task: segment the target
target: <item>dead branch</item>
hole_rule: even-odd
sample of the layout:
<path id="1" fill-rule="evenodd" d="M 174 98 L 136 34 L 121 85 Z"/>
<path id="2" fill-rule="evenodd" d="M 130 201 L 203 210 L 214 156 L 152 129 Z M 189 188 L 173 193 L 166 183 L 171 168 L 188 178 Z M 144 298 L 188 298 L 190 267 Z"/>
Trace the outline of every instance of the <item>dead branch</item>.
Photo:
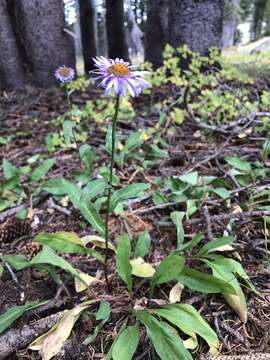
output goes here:
<path id="1" fill-rule="evenodd" d="M 24 325 L 21 329 L 11 329 L 4 334 L 0 338 L 0 360 L 7 359 L 12 353 L 18 349 L 21 349 L 25 347 L 38 336 L 45 332 L 59 320 L 63 313 L 63 311 L 54 314 L 49 316 L 45 318 L 39 320 L 33 323 L 28 325 Z"/>

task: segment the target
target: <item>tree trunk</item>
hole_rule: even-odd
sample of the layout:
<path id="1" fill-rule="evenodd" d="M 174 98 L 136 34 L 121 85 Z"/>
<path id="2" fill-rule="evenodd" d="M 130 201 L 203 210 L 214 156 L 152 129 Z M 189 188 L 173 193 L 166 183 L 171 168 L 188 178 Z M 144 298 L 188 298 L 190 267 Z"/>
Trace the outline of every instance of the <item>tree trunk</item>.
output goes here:
<path id="1" fill-rule="evenodd" d="M 18 49 L 15 35 L 13 31 L 11 21 L 8 12 L 7 5 L 5 0 L 0 0 L 0 43 L 1 65 L 1 83 L 9 88 L 15 88 L 23 86 L 25 81 L 22 65 Z"/>
<path id="2" fill-rule="evenodd" d="M 166 44 L 168 41 L 168 0 L 148 0 L 147 5 L 147 18 L 145 38 L 145 60 L 151 62 L 154 68 L 155 69 L 161 66 L 163 62 L 162 54 Z"/>
<path id="3" fill-rule="evenodd" d="M 108 46 L 108 54 L 110 58 L 121 58 L 127 61 L 129 60 L 128 48 L 125 34 L 124 25 L 124 11 L 123 0 L 106 0 L 106 23 Z"/>
<path id="4" fill-rule="evenodd" d="M 185 44 L 193 51 L 200 53 L 202 55 L 208 55 L 209 49 L 214 46 L 220 48 L 221 48 L 223 13 L 223 0 L 169 0 L 169 41 L 172 46 L 176 48 Z"/>
<path id="5" fill-rule="evenodd" d="M 132 5 L 130 0 L 126 0 L 127 8 L 126 16 L 127 22 L 128 24 L 126 33 L 131 54 L 135 56 L 138 56 L 139 54 L 143 54 L 144 50 L 142 41 L 143 35 L 143 33 L 136 21 L 136 18 L 134 10 L 132 9 Z"/>
<path id="6" fill-rule="evenodd" d="M 97 47 L 97 27 L 95 5 L 95 0 L 79 0 L 80 14 L 80 19 L 81 35 L 83 50 L 83 54 L 85 70 L 86 73 L 93 69 L 94 67 L 92 58 L 97 56 L 98 52 Z"/>
<path id="7" fill-rule="evenodd" d="M 50 86 L 55 83 L 54 72 L 57 67 L 63 64 L 75 68 L 74 45 L 73 38 L 64 31 L 65 24 L 64 17 L 63 4 L 62 0 L 18 0 L 19 7 L 22 23 L 21 25 L 26 49 L 33 74 L 34 83 L 43 87 Z"/>
<path id="8" fill-rule="evenodd" d="M 225 0 L 224 14 L 223 19 L 222 43 L 222 48 L 225 49 L 234 45 L 235 32 L 238 25 L 241 19 L 240 18 L 240 0 Z"/>

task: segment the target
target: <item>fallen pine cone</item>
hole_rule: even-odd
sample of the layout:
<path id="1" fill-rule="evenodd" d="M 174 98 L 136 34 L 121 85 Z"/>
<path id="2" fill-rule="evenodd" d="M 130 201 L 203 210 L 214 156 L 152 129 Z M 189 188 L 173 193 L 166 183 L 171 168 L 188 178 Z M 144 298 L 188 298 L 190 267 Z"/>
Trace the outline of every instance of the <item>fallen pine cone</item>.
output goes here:
<path id="1" fill-rule="evenodd" d="M 0 228 L 0 243 L 2 242 L 7 243 L 17 239 L 23 236 L 31 233 L 31 227 L 28 221 L 21 221 L 17 219 L 13 219 L 4 223 Z"/>

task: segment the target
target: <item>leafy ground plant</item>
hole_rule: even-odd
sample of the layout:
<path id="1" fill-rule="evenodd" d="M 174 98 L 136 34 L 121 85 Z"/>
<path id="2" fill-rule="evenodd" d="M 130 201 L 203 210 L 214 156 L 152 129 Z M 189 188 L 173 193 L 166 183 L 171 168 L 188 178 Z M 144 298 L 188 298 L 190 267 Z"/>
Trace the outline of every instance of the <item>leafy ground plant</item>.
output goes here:
<path id="1" fill-rule="evenodd" d="M 70 202 L 79 214 L 80 229 L 73 232 L 65 230 L 57 231 L 48 228 L 34 237 L 39 252 L 31 257 L 20 255 L 3 255 L 3 267 L 14 269 L 19 277 L 25 273 L 39 274 L 46 279 L 50 276 L 52 284 L 64 290 L 69 303 L 66 311 L 49 331 L 40 336 L 29 345 L 29 349 L 40 351 L 44 359 L 52 359 L 64 346 L 80 316 L 87 325 L 87 333 L 81 341 L 89 349 L 113 326 L 112 336 L 105 343 L 103 354 L 106 359 L 134 359 L 144 354 L 144 348 L 157 354 L 160 359 L 192 359 L 196 350 L 218 354 L 225 345 L 213 319 L 196 303 L 198 297 L 211 308 L 212 303 L 218 301 L 217 317 L 221 306 L 225 322 L 237 318 L 237 326 L 249 326 L 248 308 L 250 299 L 263 299 L 252 284 L 242 265 L 243 254 L 238 246 L 244 237 L 242 233 L 236 237 L 236 220 L 246 215 L 263 217 L 267 229 L 268 189 L 261 186 L 268 173 L 264 163 L 268 155 L 265 149 L 259 164 L 254 158 L 235 153 L 235 145 L 225 141 L 222 150 L 206 145 L 214 151 L 204 159 L 193 162 L 194 155 L 200 151 L 195 147 L 189 155 L 186 168 L 184 159 L 181 164 L 185 169 L 179 173 L 179 150 L 170 145 L 181 122 L 190 116 L 190 109 L 185 102 L 192 103 L 192 96 L 202 96 L 201 86 L 209 87 L 223 73 L 202 75 L 199 71 L 201 64 L 210 60 L 195 57 L 190 70 L 183 74 L 177 72 L 170 78 L 162 72 L 176 69 L 175 58 L 171 54 L 168 46 L 164 67 L 151 76 L 156 77 L 161 76 L 159 85 L 153 91 L 167 84 L 183 82 L 183 88 L 192 88 L 176 97 L 173 107 L 165 110 L 158 100 L 152 110 L 157 124 L 137 131 L 131 130 L 127 136 L 122 136 L 121 107 L 125 100 L 123 91 L 133 73 L 125 62 L 97 59 L 100 74 L 103 78 L 106 91 L 114 93 L 113 102 L 108 99 L 96 102 L 102 110 L 107 101 L 112 119 L 106 119 L 103 125 L 108 127 L 104 141 L 99 149 L 89 148 L 88 144 L 79 144 L 77 155 L 78 167 L 87 171 L 74 174 L 74 170 L 61 177 L 54 177 L 41 184 L 42 190 L 51 196 L 58 205 L 58 211 L 67 211 L 65 203 Z M 206 124 L 212 127 L 237 115 L 237 110 L 229 112 L 228 118 L 222 118 L 222 112 L 229 109 L 220 108 L 212 94 L 204 94 L 208 104 L 195 114 L 205 123 L 204 110 L 212 113 L 216 121 Z M 21 307 L 16 307 L 0 316 L 3 332 L 23 314 L 38 304 L 27 303 Z M 61 120 L 66 140 L 72 142 L 73 124 Z M 199 82 L 188 85 L 187 79 L 195 73 Z M 106 153 L 110 155 L 109 167 L 104 165 Z M 209 127 L 204 134 L 199 134 L 200 138 L 209 138 Z M 172 241 L 167 245 L 166 238 L 170 231 Z M 206 224 L 206 231 L 201 231 L 198 225 Z M 250 194 L 242 194 L 247 187 L 251 188 Z M 127 87 L 131 94 L 138 95 L 134 89 Z M 213 91 L 219 91 L 219 85 L 215 82 Z M 152 233 L 151 223 L 159 230 Z M 179 49 L 185 57 L 188 49 Z M 217 167 L 213 167 L 212 159 L 217 160 Z M 267 230 L 263 240 L 267 246 Z M 206 172 L 207 163 L 213 171 Z M 66 116 L 72 116 L 72 106 Z M 227 105 L 231 104 L 231 99 L 226 97 Z M 88 113 L 94 110 L 87 104 Z M 176 165 L 171 161 L 175 153 Z M 74 279 L 74 285 L 70 285 L 70 277 Z M 195 140 L 197 147 L 204 145 Z M 212 62 L 217 57 L 213 51 Z M 188 303 L 190 298 L 195 299 L 193 303 Z M 173 164 L 168 172 L 168 163 Z M 127 166 L 131 162 L 132 172 Z"/>

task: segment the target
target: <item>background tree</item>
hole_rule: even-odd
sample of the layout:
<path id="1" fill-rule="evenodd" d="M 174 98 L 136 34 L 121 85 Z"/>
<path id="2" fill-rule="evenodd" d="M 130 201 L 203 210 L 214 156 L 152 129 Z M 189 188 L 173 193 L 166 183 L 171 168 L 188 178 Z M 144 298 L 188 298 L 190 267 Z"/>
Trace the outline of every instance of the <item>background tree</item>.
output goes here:
<path id="1" fill-rule="evenodd" d="M 155 69 L 161 66 L 163 61 L 162 54 L 166 44 L 168 41 L 168 0 L 148 0 L 147 5 L 147 19 L 145 37 L 145 60 L 151 62 Z"/>
<path id="2" fill-rule="evenodd" d="M 143 31 L 141 29 L 136 20 L 135 12 L 132 6 L 131 0 L 126 0 L 127 9 L 126 12 L 126 20 L 127 24 L 126 31 L 126 35 L 128 42 L 131 55 L 136 56 L 144 53 L 144 49 L 142 40 L 144 35 Z"/>
<path id="3" fill-rule="evenodd" d="M 23 85 L 25 81 L 24 73 L 20 56 L 17 44 L 15 35 L 13 29 L 11 19 L 8 12 L 6 0 L 0 0 L 0 52 L 1 56 L 0 73 L 0 87 L 2 88 L 6 87 L 13 88 L 19 87 Z"/>
<path id="4" fill-rule="evenodd" d="M 224 4 L 223 19 L 222 41 L 222 48 L 226 48 L 230 47 L 234 45 L 235 34 L 237 27 L 237 26 L 240 22 L 241 18 L 240 15 L 241 11 L 240 6 L 240 0 L 225 0 Z"/>
<path id="5" fill-rule="evenodd" d="M 40 1 L 26 0 L 18 0 L 18 4 L 21 17 L 21 27 L 24 38 L 24 43 L 31 66 L 34 82 L 40 86 L 51 86 L 54 82 L 54 72 L 57 67 L 62 64 L 69 66 L 75 67 L 74 42 L 72 38 L 64 30 L 65 24 L 62 0 L 44 0 Z"/>
<path id="6" fill-rule="evenodd" d="M 176 48 L 185 44 L 189 46 L 190 49 L 203 55 L 207 55 L 210 47 L 216 47 L 221 48 L 223 14 L 223 0 L 169 0 L 169 41 L 172 46 Z"/>
<path id="7" fill-rule="evenodd" d="M 106 0 L 106 24 L 108 47 L 108 54 L 110 58 L 122 58 L 125 60 L 129 60 L 129 56 L 127 43 L 125 34 L 124 21 L 124 9 L 123 0 Z"/>
<path id="8" fill-rule="evenodd" d="M 97 56 L 98 52 L 97 39 L 97 24 L 95 4 L 95 0 L 79 0 L 80 18 L 81 37 L 84 62 L 85 72 L 87 73 L 93 69 L 93 63 L 92 58 Z"/>

